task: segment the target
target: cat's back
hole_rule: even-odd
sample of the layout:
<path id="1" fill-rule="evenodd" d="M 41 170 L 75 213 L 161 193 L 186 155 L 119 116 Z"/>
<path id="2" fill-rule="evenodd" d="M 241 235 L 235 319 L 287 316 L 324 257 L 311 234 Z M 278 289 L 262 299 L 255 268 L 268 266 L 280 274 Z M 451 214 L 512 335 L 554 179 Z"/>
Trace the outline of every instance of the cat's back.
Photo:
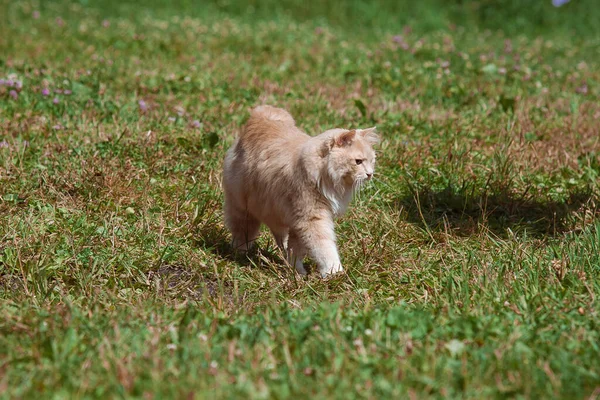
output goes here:
<path id="1" fill-rule="evenodd" d="M 238 145 L 244 148 L 244 150 L 252 153 L 268 151 L 266 152 L 291 153 L 309 139 L 310 137 L 296 127 L 294 119 L 286 110 L 266 105 L 253 108 L 249 119 L 243 128 L 238 139 Z"/>
<path id="2" fill-rule="evenodd" d="M 287 210 L 303 183 L 303 175 L 298 168 L 303 147 L 311 138 L 295 126 L 295 121 L 287 111 L 269 106 L 261 106 L 252 110 L 249 120 L 243 127 L 237 140 L 227 153 L 225 159 L 223 181 L 225 193 L 231 203 L 251 213 L 254 217 L 272 227 L 285 225 Z"/>
<path id="3" fill-rule="evenodd" d="M 226 154 L 224 166 L 224 184 L 233 190 L 244 192 L 262 193 L 271 192 L 266 187 L 286 187 L 296 180 L 296 171 L 303 145 L 311 138 L 295 126 L 295 122 L 291 115 L 285 110 L 270 106 L 259 106 L 252 110 L 249 119 L 242 129 L 235 143 Z"/>

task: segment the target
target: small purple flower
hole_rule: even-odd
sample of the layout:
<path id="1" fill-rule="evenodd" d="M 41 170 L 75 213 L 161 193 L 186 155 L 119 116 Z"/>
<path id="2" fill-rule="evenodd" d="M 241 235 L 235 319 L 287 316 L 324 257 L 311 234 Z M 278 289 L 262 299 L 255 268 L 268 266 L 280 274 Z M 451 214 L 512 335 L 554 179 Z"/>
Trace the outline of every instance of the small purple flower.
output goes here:
<path id="1" fill-rule="evenodd" d="M 141 112 L 146 112 L 148 109 L 148 107 L 145 101 L 143 100 L 139 100 L 138 103 L 139 107 Z"/>
<path id="2" fill-rule="evenodd" d="M 42 93 L 43 96 L 48 96 L 50 94 L 50 90 L 48 88 L 44 88 L 41 93 Z"/>
<path id="3" fill-rule="evenodd" d="M 20 90 L 22 87 L 23 86 L 22 81 L 18 80 L 16 81 L 15 82 L 15 87 Z"/>
<path id="4" fill-rule="evenodd" d="M 10 96 L 15 100 L 19 99 L 18 98 L 18 94 L 15 90 L 11 90 L 9 93 Z"/>
<path id="5" fill-rule="evenodd" d="M 394 37 L 393 35 L 392 41 L 396 43 L 403 43 L 404 41 L 404 39 L 402 35 L 395 35 Z"/>
<path id="6" fill-rule="evenodd" d="M 57 17 L 55 21 L 57 25 L 61 27 L 65 25 L 65 24 L 64 20 L 60 17 Z"/>
<path id="7" fill-rule="evenodd" d="M 14 85 L 14 81 L 11 79 L 9 79 L 5 81 L 5 85 L 9 87 L 12 87 Z"/>
<path id="8" fill-rule="evenodd" d="M 191 126 L 194 128 L 200 128 L 201 126 L 201 124 L 199 120 L 194 120 L 191 122 Z"/>
<path id="9" fill-rule="evenodd" d="M 110 25 L 110 21 L 105 19 L 105 20 L 102 21 L 102 25 L 104 28 L 108 28 Z"/>
<path id="10" fill-rule="evenodd" d="M 0 148 L 8 148 L 9 146 L 8 142 L 7 142 L 4 140 L 3 139 L 0 143 Z"/>
<path id="11" fill-rule="evenodd" d="M 552 0 L 552 3 L 554 7 L 560 7 L 569 2 L 571 0 Z"/>
<path id="12" fill-rule="evenodd" d="M 53 127 L 54 130 L 61 130 L 62 128 L 63 127 L 59 124 L 55 125 Z"/>
<path id="13" fill-rule="evenodd" d="M 35 19 L 39 19 L 40 15 L 40 12 L 36 10 L 34 12 L 33 10 L 32 17 Z"/>
<path id="14" fill-rule="evenodd" d="M 71 95 L 72 93 L 72 91 L 67 89 L 66 88 L 63 92 L 64 95 Z"/>
<path id="15" fill-rule="evenodd" d="M 58 94 L 62 94 L 63 93 L 62 89 L 55 89 L 54 92 Z"/>
<path id="16" fill-rule="evenodd" d="M 4 86 L 6 82 L 5 79 L 0 79 L 0 86 Z"/>
<path id="17" fill-rule="evenodd" d="M 586 83 L 583 84 L 583 85 L 577 88 L 576 87 L 576 92 L 580 94 L 587 94 L 588 92 L 588 87 Z"/>
<path id="18" fill-rule="evenodd" d="M 59 104 L 59 99 L 58 97 L 54 97 L 53 102 L 53 104 Z"/>

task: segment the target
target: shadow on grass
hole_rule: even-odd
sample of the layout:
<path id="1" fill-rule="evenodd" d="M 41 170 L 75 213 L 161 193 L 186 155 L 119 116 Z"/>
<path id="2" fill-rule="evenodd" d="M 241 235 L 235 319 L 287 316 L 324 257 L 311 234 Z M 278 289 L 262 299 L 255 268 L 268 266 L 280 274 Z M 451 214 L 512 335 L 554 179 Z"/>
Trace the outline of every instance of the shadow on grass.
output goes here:
<path id="1" fill-rule="evenodd" d="M 222 281 L 211 276 L 211 273 L 203 273 L 192 267 L 179 264 L 164 264 L 159 267 L 151 271 L 149 275 L 150 280 L 159 279 L 163 293 L 169 293 L 173 295 L 200 301 L 206 297 L 210 299 L 218 299 L 223 303 L 235 304 L 235 300 L 233 292 L 233 283 L 226 281 Z"/>
<path id="2" fill-rule="evenodd" d="M 251 268 L 270 269 L 270 267 L 261 261 L 261 258 L 268 260 L 269 262 L 283 267 L 286 265 L 280 254 L 278 249 L 270 238 L 267 246 L 262 246 L 257 243 L 247 253 L 235 251 L 232 246 L 230 236 L 226 230 L 215 224 L 209 224 L 198 229 L 194 245 L 202 248 L 223 259 L 245 267 Z M 265 237 L 271 234 L 267 232 L 261 232 L 260 238 Z M 264 241 L 259 238 L 259 242 Z"/>
<path id="3" fill-rule="evenodd" d="M 552 236 L 576 229 L 576 214 L 583 209 L 591 210 L 596 215 L 600 210 L 594 201 L 594 194 L 591 189 L 574 191 L 563 201 L 542 201 L 534 198 L 526 191 L 520 194 L 512 191 L 508 188 L 499 188 L 492 192 L 487 191 L 477 194 L 472 189 L 457 190 L 450 187 L 436 192 L 428 187 L 413 191 L 410 195 L 397 199 L 396 205 L 404 211 L 409 222 L 417 224 L 428 230 L 437 231 L 444 231 L 461 236 L 467 236 L 475 234 L 480 230 L 482 225 L 500 237 L 508 236 L 507 228 L 517 232 L 525 231 L 533 237 Z"/>

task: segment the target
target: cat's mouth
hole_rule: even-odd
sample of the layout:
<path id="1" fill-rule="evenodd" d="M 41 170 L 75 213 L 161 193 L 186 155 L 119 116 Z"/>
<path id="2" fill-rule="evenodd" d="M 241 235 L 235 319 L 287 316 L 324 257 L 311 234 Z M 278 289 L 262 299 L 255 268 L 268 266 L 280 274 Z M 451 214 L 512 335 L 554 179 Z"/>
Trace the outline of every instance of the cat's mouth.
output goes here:
<path id="1" fill-rule="evenodd" d="M 365 174 L 360 176 L 357 180 L 363 181 L 363 182 L 372 180 L 373 176 L 373 173 L 367 173 Z"/>

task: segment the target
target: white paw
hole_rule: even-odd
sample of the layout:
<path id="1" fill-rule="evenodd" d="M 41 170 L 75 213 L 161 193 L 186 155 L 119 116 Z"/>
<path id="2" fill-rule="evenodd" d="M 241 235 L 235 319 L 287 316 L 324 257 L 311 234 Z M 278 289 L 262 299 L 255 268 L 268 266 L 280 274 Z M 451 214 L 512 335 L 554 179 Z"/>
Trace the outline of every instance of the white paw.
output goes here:
<path id="1" fill-rule="evenodd" d="M 343 272 L 344 270 L 341 264 L 335 264 L 337 265 L 333 265 L 326 270 L 322 271 L 321 272 L 322 278 L 326 278 L 335 274 L 338 274 Z"/>

